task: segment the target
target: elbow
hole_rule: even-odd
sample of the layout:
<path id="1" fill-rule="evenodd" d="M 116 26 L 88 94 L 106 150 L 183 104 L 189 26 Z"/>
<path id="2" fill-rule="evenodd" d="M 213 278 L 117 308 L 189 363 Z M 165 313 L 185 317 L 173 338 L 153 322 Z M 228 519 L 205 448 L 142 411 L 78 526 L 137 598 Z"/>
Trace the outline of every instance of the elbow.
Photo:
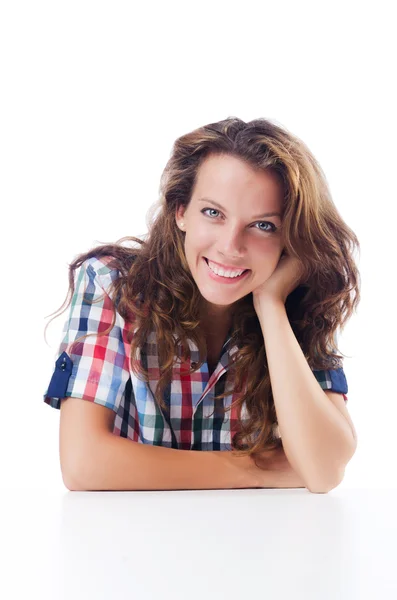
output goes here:
<path id="1" fill-rule="evenodd" d="M 327 493 L 339 486 L 343 480 L 344 474 L 344 469 L 342 474 L 332 480 L 328 480 L 327 482 L 323 482 L 317 481 L 312 485 L 307 485 L 307 489 L 312 493 Z"/>
<path id="2" fill-rule="evenodd" d="M 70 491 L 94 491 L 98 489 L 94 485 L 86 483 L 86 478 L 83 479 L 75 474 L 71 474 L 65 471 L 62 471 L 62 476 L 63 482 L 66 488 Z"/>
<path id="3" fill-rule="evenodd" d="M 68 475 L 62 469 L 62 477 L 63 483 L 68 490 L 71 491 L 82 491 L 81 486 L 76 483 L 75 480 Z"/>
<path id="4" fill-rule="evenodd" d="M 62 473 L 62 476 L 63 482 L 66 488 L 70 491 L 93 491 L 96 489 L 92 486 L 84 485 L 77 479 L 66 475 Z"/>
<path id="5" fill-rule="evenodd" d="M 314 493 L 316 494 L 320 493 L 323 494 L 327 493 L 336 487 L 338 486 L 308 486 L 307 489 L 308 489 L 310 493 Z"/>
<path id="6" fill-rule="evenodd" d="M 60 455 L 60 463 L 63 482 L 66 488 L 70 491 L 93 491 L 96 489 L 94 482 L 96 478 L 97 472 L 96 466 L 98 461 L 94 458 L 98 456 L 98 450 L 96 444 L 90 443 L 89 447 L 80 448 L 76 446 L 72 448 L 66 448 Z"/>
<path id="7" fill-rule="evenodd" d="M 63 483 L 69 491 L 89 491 L 89 486 L 83 484 L 84 480 L 82 476 L 82 461 L 70 461 L 61 460 L 61 470 Z M 80 468 L 76 468 L 76 463 L 80 465 Z"/>
<path id="8" fill-rule="evenodd" d="M 316 480 L 309 482 L 312 484 L 307 486 L 308 490 L 313 493 L 327 493 L 340 485 L 344 478 L 346 466 L 353 456 L 355 452 L 357 444 L 356 439 L 354 443 L 350 447 L 348 453 L 344 456 L 343 461 L 339 461 L 339 466 L 335 476 L 335 473 L 325 481 L 320 477 L 316 478 Z"/>

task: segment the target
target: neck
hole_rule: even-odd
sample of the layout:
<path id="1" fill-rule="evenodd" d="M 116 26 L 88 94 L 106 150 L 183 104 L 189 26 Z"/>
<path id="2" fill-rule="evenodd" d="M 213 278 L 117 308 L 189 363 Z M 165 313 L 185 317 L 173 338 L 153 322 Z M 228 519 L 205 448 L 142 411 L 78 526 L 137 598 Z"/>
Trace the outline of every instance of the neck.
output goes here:
<path id="1" fill-rule="evenodd" d="M 225 314 L 221 314 L 214 312 L 207 313 L 203 311 L 200 321 L 200 327 L 205 333 L 207 337 L 214 337 L 218 338 L 221 336 L 225 337 L 232 323 L 232 315 L 229 313 Z"/>

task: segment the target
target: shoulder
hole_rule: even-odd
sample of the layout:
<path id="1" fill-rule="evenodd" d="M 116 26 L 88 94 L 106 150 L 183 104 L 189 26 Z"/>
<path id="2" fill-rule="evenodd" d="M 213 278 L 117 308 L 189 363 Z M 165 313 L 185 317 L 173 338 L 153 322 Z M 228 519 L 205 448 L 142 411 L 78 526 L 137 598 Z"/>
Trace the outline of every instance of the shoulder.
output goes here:
<path id="1" fill-rule="evenodd" d="M 93 256 L 88 258 L 81 264 L 81 268 L 94 271 L 96 275 L 101 276 L 105 276 L 111 273 L 117 274 L 119 271 L 115 266 L 114 256 L 106 255 L 108 256 Z"/>
<path id="2" fill-rule="evenodd" d="M 120 275 L 120 271 L 115 265 L 114 257 L 109 255 L 105 256 L 93 256 L 86 259 L 80 266 L 78 270 L 78 277 L 82 277 L 83 275 L 91 281 L 106 291 L 113 281 L 117 279 Z"/>

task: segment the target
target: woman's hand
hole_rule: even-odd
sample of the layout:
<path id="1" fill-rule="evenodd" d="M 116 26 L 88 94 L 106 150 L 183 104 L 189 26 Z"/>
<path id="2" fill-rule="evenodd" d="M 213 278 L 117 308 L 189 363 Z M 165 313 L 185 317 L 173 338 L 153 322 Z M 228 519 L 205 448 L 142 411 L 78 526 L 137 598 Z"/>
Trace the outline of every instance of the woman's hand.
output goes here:
<path id="1" fill-rule="evenodd" d="M 271 299 L 277 301 L 281 301 L 284 305 L 289 294 L 299 285 L 303 283 L 304 269 L 302 262 L 297 258 L 287 255 L 282 255 L 279 260 L 277 266 L 270 277 L 262 284 L 252 291 L 255 311 L 262 300 Z"/>
<path id="2" fill-rule="evenodd" d="M 289 462 L 282 447 L 276 449 L 264 451 L 256 458 L 257 463 L 263 468 L 256 466 L 254 459 L 250 456 L 237 457 L 233 450 L 231 453 L 233 461 L 239 468 L 244 470 L 247 477 L 247 487 L 272 488 L 303 488 L 307 487 L 305 483 L 292 467 Z"/>
<path id="3" fill-rule="evenodd" d="M 266 469 L 264 471 L 258 467 L 259 482 L 263 480 L 265 487 L 274 483 L 278 483 L 277 487 L 303 488 L 307 486 L 300 476 L 294 469 L 289 462 L 282 446 L 274 450 L 266 451 L 260 454 L 259 465 Z"/>

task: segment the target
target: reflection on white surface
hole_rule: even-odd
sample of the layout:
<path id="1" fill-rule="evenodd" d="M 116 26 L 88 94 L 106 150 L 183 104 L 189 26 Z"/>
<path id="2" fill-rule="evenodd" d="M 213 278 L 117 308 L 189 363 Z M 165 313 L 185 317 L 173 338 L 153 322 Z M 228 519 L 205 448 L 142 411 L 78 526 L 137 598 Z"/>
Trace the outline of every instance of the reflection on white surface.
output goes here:
<path id="1" fill-rule="evenodd" d="M 326 600 L 327 599 L 397 598 L 396 554 L 397 522 L 395 514 L 397 490 L 334 490 L 327 494 L 312 494 L 306 490 L 237 489 L 233 490 L 205 490 L 110 492 L 67 492 L 58 494 L 14 491 L 2 491 L 2 565 L 5 571 L 0 580 L 0 596 L 4 599 L 30 597 L 76 600 L 93 598 L 97 600 L 132 595 L 139 599 L 169 598 L 244 598 L 251 594 L 267 597 Z"/>

